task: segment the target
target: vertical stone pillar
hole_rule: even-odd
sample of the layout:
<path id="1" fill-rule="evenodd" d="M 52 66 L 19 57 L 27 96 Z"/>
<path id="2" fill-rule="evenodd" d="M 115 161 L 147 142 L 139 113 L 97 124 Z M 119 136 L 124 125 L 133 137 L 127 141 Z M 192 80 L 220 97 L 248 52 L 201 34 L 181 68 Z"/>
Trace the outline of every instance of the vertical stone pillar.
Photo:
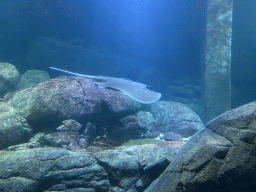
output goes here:
<path id="1" fill-rule="evenodd" d="M 233 0 L 208 0 L 207 15 L 207 23 L 205 49 L 204 61 L 202 65 L 203 85 L 203 95 L 202 93 L 204 104 L 204 118 L 203 120 L 205 123 L 211 120 L 217 116 L 231 109 L 231 46 L 232 24 L 232 14 Z"/>

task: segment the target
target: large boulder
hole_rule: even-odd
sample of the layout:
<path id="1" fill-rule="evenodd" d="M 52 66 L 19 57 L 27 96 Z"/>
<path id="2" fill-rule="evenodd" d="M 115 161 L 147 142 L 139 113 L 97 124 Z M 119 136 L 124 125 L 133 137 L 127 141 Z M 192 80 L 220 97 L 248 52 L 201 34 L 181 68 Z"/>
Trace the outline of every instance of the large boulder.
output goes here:
<path id="1" fill-rule="evenodd" d="M 77 77 L 78 78 L 62 79 L 54 79 L 41 83 L 34 87 L 21 90 L 16 93 L 9 102 L 13 107 L 19 111 L 21 116 L 25 118 L 30 122 L 35 124 L 44 123 L 55 121 L 62 121 L 68 119 L 78 119 L 83 118 L 93 120 L 97 119 L 98 123 L 108 117 L 116 118 L 135 113 L 140 109 L 140 104 L 124 94 L 122 92 L 110 89 L 102 89 L 97 87 L 92 80 L 87 78 Z"/>
<path id="2" fill-rule="evenodd" d="M 42 148 L 28 149 L 16 151 L 0 151 L 0 191 L 18 191 L 22 192 L 25 191 L 29 192 L 40 191 L 67 191 L 72 189 L 72 191 L 76 189 L 80 191 L 103 192 L 107 192 L 110 187 L 107 174 L 103 167 L 99 166 L 94 158 L 87 154 L 73 152 L 63 149 L 46 147 Z"/>
<path id="3" fill-rule="evenodd" d="M 155 191 L 164 192 L 168 191 L 173 192 L 181 191 L 186 192 L 201 192 L 210 191 L 227 192 L 234 191 L 251 192 L 255 191 L 256 167 L 256 160 L 255 156 L 256 146 L 256 102 L 253 102 L 227 112 L 216 118 L 207 124 L 205 129 L 195 134 L 180 150 L 172 162 L 162 175 L 149 186 L 145 191 L 148 192 Z"/>
<path id="4" fill-rule="evenodd" d="M 0 100 L 0 149 L 3 149 L 11 145 L 16 145 L 28 141 L 32 135 L 32 130 L 26 120 L 22 117 L 18 115 L 17 111 L 8 104 L 2 101 L 2 103 Z"/>
<path id="5" fill-rule="evenodd" d="M 152 104 L 151 112 L 155 118 L 156 124 L 160 132 L 171 132 L 179 134 L 183 137 L 188 137 L 205 128 L 199 116 L 193 111 L 189 108 L 183 104 L 177 102 L 169 101 L 161 101 L 156 103 Z"/>

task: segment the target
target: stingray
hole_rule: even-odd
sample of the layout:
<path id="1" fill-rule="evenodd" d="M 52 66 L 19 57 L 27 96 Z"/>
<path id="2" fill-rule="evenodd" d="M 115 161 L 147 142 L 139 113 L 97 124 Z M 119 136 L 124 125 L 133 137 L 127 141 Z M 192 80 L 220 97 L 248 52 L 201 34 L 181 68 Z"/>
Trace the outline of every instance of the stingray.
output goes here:
<path id="1" fill-rule="evenodd" d="M 95 85 L 96 85 L 100 88 L 110 88 L 118 90 L 122 92 L 138 102 L 145 104 L 149 104 L 157 102 L 161 97 L 161 93 L 155 92 L 150 90 L 147 85 L 129 80 L 130 79 L 119 78 L 104 76 L 97 76 L 85 75 L 64 70 L 52 67 L 49 67 L 54 70 L 55 70 L 74 75 L 88 78 L 96 80 L 101 81 L 101 82 L 94 81 Z"/>

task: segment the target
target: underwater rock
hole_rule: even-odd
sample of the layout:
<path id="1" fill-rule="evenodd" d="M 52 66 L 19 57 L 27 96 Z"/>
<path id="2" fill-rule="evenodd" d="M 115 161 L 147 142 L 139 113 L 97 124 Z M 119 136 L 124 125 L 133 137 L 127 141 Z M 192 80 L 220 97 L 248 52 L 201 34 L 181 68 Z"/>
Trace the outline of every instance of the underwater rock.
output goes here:
<path id="1" fill-rule="evenodd" d="M 193 111 L 189 108 L 183 104 L 175 102 L 169 101 L 161 101 L 152 105 L 151 112 L 153 115 L 156 121 L 156 125 L 159 131 L 163 133 L 168 131 L 179 134 L 183 137 L 188 137 L 205 128 L 199 116 Z"/>
<path id="2" fill-rule="evenodd" d="M 191 109 L 201 118 L 201 119 L 203 123 L 203 119 L 204 115 L 202 114 L 204 114 L 203 109 L 203 105 L 201 104 L 196 104 L 196 102 L 193 102 L 194 100 L 191 102 L 193 103 L 188 104 L 184 104 Z"/>
<path id="3" fill-rule="evenodd" d="M 9 151 L 14 151 L 25 150 L 33 148 L 39 148 L 43 146 L 39 143 L 37 142 L 29 142 L 27 143 L 23 143 L 16 145 L 9 146 L 9 147 L 4 150 Z"/>
<path id="4" fill-rule="evenodd" d="M 3 99 L 0 99 L 6 101 L 7 102 L 8 101 L 13 97 L 14 93 L 15 92 L 8 92 L 8 93 L 4 95 Z"/>
<path id="5" fill-rule="evenodd" d="M 92 123 L 88 122 L 85 127 L 84 134 L 84 135 L 86 142 L 90 144 L 92 142 L 96 135 L 96 128 Z"/>
<path id="6" fill-rule="evenodd" d="M 64 131 L 66 132 L 55 132 L 45 135 L 45 144 L 49 146 L 56 147 L 62 147 L 67 146 L 73 142 L 73 141 L 77 141 L 79 136 L 78 132 L 68 131 Z"/>
<path id="7" fill-rule="evenodd" d="M 66 131 L 70 131 L 77 132 L 81 129 L 82 125 L 74 120 L 70 119 L 68 120 L 66 120 L 61 123 L 64 125 L 62 125 L 57 128 L 57 131 L 63 132 Z"/>
<path id="8" fill-rule="evenodd" d="M 44 71 L 38 70 L 29 70 L 23 74 L 20 78 L 20 80 L 16 87 L 17 90 L 26 88 L 35 86 L 35 85 L 45 81 L 50 80 L 50 77 L 48 73 Z"/>
<path id="9" fill-rule="evenodd" d="M 18 81 L 19 77 L 19 73 L 15 66 L 9 63 L 4 62 L 0 62 L 0 70 L 1 68 L 0 72 L 1 80 L 5 81 L 6 82 L 10 82 L 8 83 L 14 84 Z"/>
<path id="10" fill-rule="evenodd" d="M 149 131 L 150 131 L 155 124 L 155 120 L 153 116 L 150 112 L 144 111 L 140 111 L 140 112 L 136 114 L 137 120 L 138 118 L 139 125 L 140 127 L 145 129 Z"/>
<path id="11" fill-rule="evenodd" d="M 120 119 L 120 123 L 124 124 L 122 125 L 124 126 L 120 129 L 124 132 L 122 133 L 125 134 L 127 139 L 138 138 L 140 138 L 142 133 L 145 132 L 145 129 L 141 128 L 138 121 L 137 117 L 133 115 L 130 115 L 122 119 Z"/>
<path id="12" fill-rule="evenodd" d="M 170 160 L 165 157 L 164 157 L 160 159 L 159 160 L 152 164 L 148 165 L 142 169 L 153 179 L 156 179 L 157 177 L 158 176 L 168 167 L 171 162 Z"/>
<path id="13" fill-rule="evenodd" d="M 167 161 L 171 162 L 177 153 L 177 149 L 173 148 L 172 142 L 159 142 L 159 143 L 143 145 L 141 146 L 135 146 L 127 148 L 121 148 L 113 150 L 107 150 L 92 154 L 93 157 L 95 157 L 99 164 L 104 167 L 108 174 L 108 178 L 111 185 L 119 187 L 128 191 L 128 190 L 141 191 L 147 187 L 153 180 L 153 179 L 161 174 L 168 165 L 165 161 L 161 162 L 165 156 Z M 152 175 L 152 174 L 153 167 L 157 167 L 157 164 L 161 165 L 165 167 Z M 143 183 L 143 185 L 139 185 L 139 183 Z M 138 182 L 142 180 L 144 182 Z M 146 168 L 146 171 L 143 169 Z M 152 167 L 152 169 L 149 168 Z"/>
<path id="14" fill-rule="evenodd" d="M 110 187 L 107 174 L 103 167 L 99 166 L 94 158 L 88 154 L 72 152 L 64 149 L 53 148 L 49 147 L 42 148 L 39 148 L 16 151 L 0 151 L 0 156 L 5 158 L 0 158 L 0 179 L 0 187 L 2 191 L 26 191 L 30 192 L 37 191 L 55 191 L 61 189 L 61 191 L 78 188 L 83 191 L 95 191 L 108 192 Z"/>
<path id="15" fill-rule="evenodd" d="M 175 141 L 180 140 L 183 138 L 178 134 L 170 132 L 165 132 L 163 138 L 165 141 Z"/>
<path id="16" fill-rule="evenodd" d="M 109 117 L 114 118 L 122 117 L 134 113 L 140 109 L 140 104 L 119 91 L 108 89 L 101 89 L 97 87 L 91 79 L 76 77 L 77 78 L 61 79 L 54 79 L 43 82 L 33 87 L 21 90 L 15 93 L 9 102 L 14 108 L 18 110 L 23 117 L 34 124 L 63 121 L 71 118 L 76 120 L 82 118 L 86 120 L 93 120 L 98 123 Z"/>
<path id="17" fill-rule="evenodd" d="M 15 109 L 3 99 L 1 99 L 0 102 L 0 116 L 3 115 L 11 115 L 9 116 L 13 115 L 16 116 L 14 115 L 18 115 L 18 111 Z"/>
<path id="18" fill-rule="evenodd" d="M 119 125 L 111 126 L 107 126 L 104 130 L 104 131 L 106 135 L 106 142 L 110 144 L 119 146 L 128 141 L 131 139 L 138 139 L 145 138 L 147 134 L 146 135 L 147 129 L 151 129 L 145 126 L 145 124 L 141 124 L 138 118 L 134 115 L 129 115 L 119 120 Z"/>
<path id="19" fill-rule="evenodd" d="M 129 115 L 119 120 L 119 125 L 114 125 L 106 126 L 106 128 L 104 128 L 104 130 L 106 137 L 106 141 L 107 143 L 112 145 L 119 146 L 128 141 L 130 140 L 128 139 L 139 139 L 145 131 L 145 129 L 142 129 L 139 124 L 137 117 L 133 115 Z"/>
<path id="20" fill-rule="evenodd" d="M 255 191 L 256 168 L 255 170 L 256 160 L 255 158 L 256 144 L 255 140 L 256 136 L 256 121 L 255 117 L 256 111 L 256 102 L 253 102 L 229 111 L 215 118 L 207 124 L 205 129 L 193 135 L 190 139 L 180 150 L 164 173 L 153 182 L 144 192 L 158 191 L 161 192 L 191 191 L 204 192 L 208 188 L 212 191 L 246 191 L 251 192 Z"/>
<path id="21" fill-rule="evenodd" d="M 40 132 L 36 134 L 28 141 L 31 142 L 35 142 L 39 143 L 41 147 L 44 147 L 45 143 L 45 133 Z"/>
<path id="22" fill-rule="evenodd" d="M 16 110 L 3 100 L 4 101 L 0 101 L 0 149 L 6 148 L 7 147 L 25 142 L 27 142 L 32 135 L 32 130 L 25 119 L 18 115 L 18 111 Z"/>
<path id="23" fill-rule="evenodd" d="M 110 191 L 108 192 L 125 192 L 127 191 L 119 187 L 111 187 Z"/>
<path id="24" fill-rule="evenodd" d="M 101 150 L 103 149 L 95 146 L 88 147 L 86 150 L 81 150 L 79 145 L 76 141 L 72 141 L 67 148 L 69 150 L 50 147 L 42 147 L 44 146 L 45 134 L 39 133 L 25 143 L 9 147 L 7 150 L 0 151 L 0 160 L 0 178 L 5 178 L 0 181 L 0 188 L 4 191 L 12 191 L 17 188 L 21 191 L 49 191 L 74 189 L 78 188 L 88 191 L 108 191 L 110 186 L 115 190 L 122 189 L 126 191 L 131 190 L 142 191 L 156 178 L 162 173 L 175 156 L 177 152 L 186 141 L 162 142 L 126 148 L 118 148 L 110 150 Z M 70 152 L 70 150 L 79 152 Z"/>
<path id="25" fill-rule="evenodd" d="M 149 138 L 156 138 L 162 133 L 159 131 L 155 131 L 154 130 L 150 131 L 150 133 L 146 136 Z"/>
<path id="26" fill-rule="evenodd" d="M 20 90 L 14 94 L 12 98 L 9 102 L 12 106 L 20 112 L 20 115 L 27 119 L 29 122 L 36 123 L 42 123 L 54 121 L 62 121 L 74 117 L 79 118 L 83 113 L 83 101 L 84 97 L 82 88 L 78 82 L 73 80 L 55 79 L 49 81 L 43 82 L 34 87 L 29 88 Z"/>
<path id="27" fill-rule="evenodd" d="M 19 73 L 15 66 L 9 63 L 4 62 L 0 62 L 0 93 L 8 90 L 13 90 L 15 86 L 15 85 L 19 79 Z"/>
<path id="28" fill-rule="evenodd" d="M 132 131 L 138 129 L 140 127 L 139 124 L 137 117 L 133 115 L 128 115 L 130 116 L 127 116 L 119 120 L 120 123 L 124 126 L 123 129 L 126 130 L 130 130 Z"/>
<path id="29" fill-rule="evenodd" d="M 59 147 L 63 147 L 68 148 L 66 147 L 70 145 L 70 147 L 74 148 L 75 145 L 77 150 L 79 148 L 80 150 L 80 147 L 78 143 L 79 137 L 79 130 L 81 129 L 82 125 L 74 120 L 70 119 L 62 122 L 63 125 L 59 126 L 56 130 L 59 132 L 56 132 L 50 133 L 44 136 L 45 140 L 45 144 L 49 146 Z"/>

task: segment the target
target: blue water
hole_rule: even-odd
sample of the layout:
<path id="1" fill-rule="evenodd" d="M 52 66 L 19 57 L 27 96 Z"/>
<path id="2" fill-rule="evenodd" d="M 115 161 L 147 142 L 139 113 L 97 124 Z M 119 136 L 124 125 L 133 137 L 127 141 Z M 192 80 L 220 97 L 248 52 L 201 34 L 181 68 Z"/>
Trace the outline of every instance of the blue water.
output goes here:
<path id="1" fill-rule="evenodd" d="M 191 76 L 193 81 L 197 81 L 200 74 L 200 60 L 205 28 L 205 13 L 206 1 L 196 0 L 192 3 L 188 1 L 153 0 L 149 1 L 143 0 L 96 0 L 61 0 L 53 1 L 47 0 L 43 1 L 37 0 L 21 0 L 11 1 L 3 0 L 1 3 L 1 15 L 0 24 L 5 26 L 1 31 L 1 51 L 0 60 L 9 62 L 15 65 L 22 74 L 28 69 L 42 69 L 50 72 L 47 65 L 41 65 L 37 66 L 27 62 L 27 56 L 32 42 L 38 37 L 48 37 L 63 40 L 71 36 L 77 37 L 83 40 L 97 49 L 107 49 L 117 55 L 122 61 L 119 67 L 119 76 L 136 80 L 141 79 L 145 83 L 154 84 L 154 81 L 159 83 L 183 76 Z M 71 61 L 60 67 L 78 72 L 88 72 L 84 69 L 91 67 L 81 63 L 76 64 Z M 142 78 L 138 76 L 143 73 L 155 73 L 149 78 Z M 153 85 L 163 89 L 164 85 Z M 106 74 L 109 74 L 107 67 Z M 105 73 L 102 69 L 101 73 Z M 123 70 L 127 70 L 126 74 Z"/>
<path id="2" fill-rule="evenodd" d="M 59 75 L 49 70 L 49 66 L 57 67 L 76 72 L 92 75 L 108 75 L 127 78 L 150 85 L 154 90 L 165 93 L 167 85 L 174 80 L 180 80 L 198 85 L 200 81 L 201 64 L 203 60 L 207 12 L 207 0 L 107 0 L 43 0 L 1 0 L 0 13 L 0 61 L 14 64 L 21 74 L 32 69 L 47 71 L 53 77 Z M 256 79 L 253 73 L 256 69 L 255 65 L 256 17 L 254 0 L 248 1 L 234 1 L 232 49 L 232 82 L 236 89 L 237 97 L 233 97 L 233 104 L 238 96 L 240 101 L 235 106 L 255 100 L 254 93 Z M 71 37 L 75 37 L 84 42 L 82 47 L 95 53 L 89 62 L 86 58 L 86 54 L 78 57 L 67 49 L 59 50 L 58 61 L 43 54 L 36 62 L 35 57 L 31 58 L 31 46 L 39 37 L 51 38 L 65 42 Z M 96 58 L 98 53 L 105 56 Z M 32 48 L 34 53 L 39 51 Z"/>

